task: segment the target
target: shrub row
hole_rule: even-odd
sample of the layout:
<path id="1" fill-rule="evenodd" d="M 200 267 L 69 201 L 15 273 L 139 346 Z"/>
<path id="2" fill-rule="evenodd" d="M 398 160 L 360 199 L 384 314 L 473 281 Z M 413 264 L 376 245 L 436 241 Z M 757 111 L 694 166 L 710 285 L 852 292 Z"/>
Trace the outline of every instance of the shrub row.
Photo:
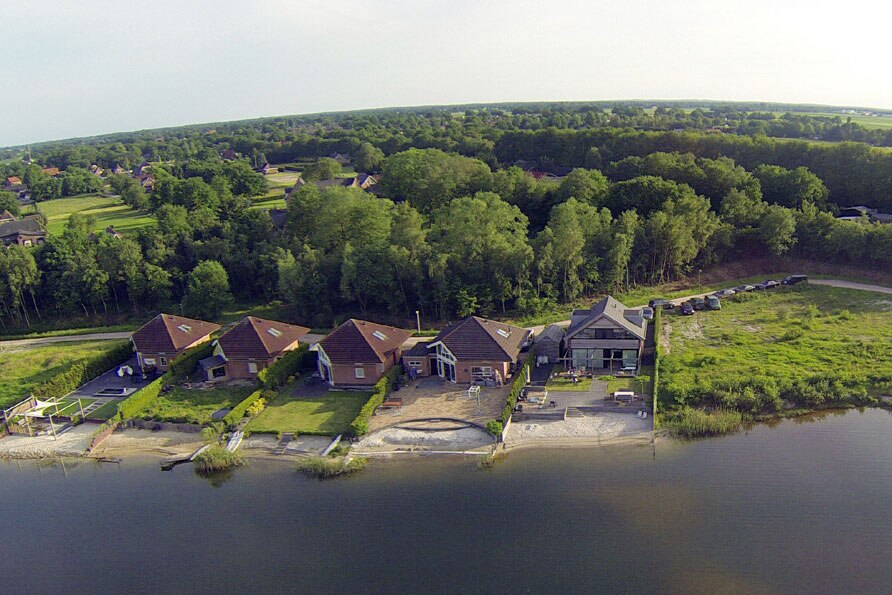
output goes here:
<path id="1" fill-rule="evenodd" d="M 188 350 L 171 362 L 168 371 L 164 376 L 169 376 L 169 382 L 167 384 L 184 380 L 194 372 L 198 364 L 199 360 L 209 357 L 213 354 L 214 348 L 211 342 L 207 342 Z"/>
<path id="2" fill-rule="evenodd" d="M 267 368 L 261 370 L 258 374 L 258 378 L 267 389 L 275 390 L 288 383 L 290 377 L 315 368 L 316 364 L 316 352 L 310 352 L 307 345 L 301 345 L 298 349 L 291 351 Z"/>
<path id="3" fill-rule="evenodd" d="M 165 374 L 134 393 L 129 397 L 121 402 L 118 409 L 117 421 L 134 417 L 143 411 L 147 409 L 158 396 L 165 383 L 169 380 L 168 374 Z"/>
<path id="4" fill-rule="evenodd" d="M 500 419 L 503 427 L 511 417 L 515 407 L 523 389 L 526 385 L 527 372 L 536 357 L 534 349 L 531 349 L 528 354 L 527 360 L 517 373 L 511 390 L 508 397 L 506 405 L 502 412 Z"/>
<path id="5" fill-rule="evenodd" d="M 223 418 L 223 422 L 229 427 L 236 425 L 244 416 L 250 406 L 262 397 L 270 400 L 271 395 L 262 389 L 258 389 L 249 395 L 239 403 Z"/>
<path id="6" fill-rule="evenodd" d="M 661 349 L 660 343 L 662 323 L 662 307 L 656 307 L 654 313 L 654 317 L 652 322 L 654 330 L 654 371 L 652 381 L 652 391 L 653 407 L 652 416 L 655 429 L 659 425 L 657 416 L 658 410 L 659 388 L 660 379 Z"/>
<path id="7" fill-rule="evenodd" d="M 360 411 L 356 418 L 351 423 L 351 431 L 354 436 L 360 436 L 368 433 L 369 427 L 369 421 L 375 410 L 379 406 L 385 401 L 402 372 L 402 366 L 395 366 L 375 384 L 372 395 Z"/>
<path id="8" fill-rule="evenodd" d="M 85 383 L 99 376 L 109 370 L 127 361 L 133 354 L 131 345 L 126 343 L 106 353 L 101 354 L 83 362 L 74 364 L 66 371 L 57 375 L 50 380 L 35 387 L 32 391 L 32 396 L 39 399 L 44 400 L 61 397 L 73 391 Z"/>

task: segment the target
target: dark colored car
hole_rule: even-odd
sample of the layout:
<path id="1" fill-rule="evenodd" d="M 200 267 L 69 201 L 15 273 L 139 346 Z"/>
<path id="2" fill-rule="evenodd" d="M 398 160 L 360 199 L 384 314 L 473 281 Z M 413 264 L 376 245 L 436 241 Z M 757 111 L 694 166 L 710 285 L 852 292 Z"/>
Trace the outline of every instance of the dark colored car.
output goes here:
<path id="1" fill-rule="evenodd" d="M 651 307 L 646 307 L 641 309 L 642 318 L 643 318 L 647 320 L 652 320 L 654 317 L 654 309 Z"/>
<path id="2" fill-rule="evenodd" d="M 728 288 L 730 289 L 723 289 L 718 291 L 713 294 L 715 297 L 722 298 L 730 297 L 736 294 L 735 290 Z"/>
<path id="3" fill-rule="evenodd" d="M 755 287 L 756 286 L 752 285 L 746 284 L 734 288 L 734 291 L 738 293 L 754 291 Z"/>
<path id="4" fill-rule="evenodd" d="M 794 285 L 803 282 L 807 282 L 808 279 L 806 275 L 789 275 L 780 282 L 784 285 Z"/>
<path id="5" fill-rule="evenodd" d="M 684 302 L 681 306 L 681 314 L 686 315 L 693 315 L 695 311 L 694 308 L 690 302 Z"/>
<path id="6" fill-rule="evenodd" d="M 706 298 L 706 306 L 708 310 L 721 310 L 721 303 L 719 298 L 713 295 Z"/>
<path id="7" fill-rule="evenodd" d="M 649 302 L 649 307 L 654 308 L 661 307 L 665 310 L 671 310 L 675 308 L 675 305 L 671 301 L 663 299 L 654 299 Z"/>
<path id="8" fill-rule="evenodd" d="M 702 298 L 697 297 L 689 299 L 686 303 L 690 303 L 695 310 L 700 311 L 706 309 L 706 301 Z"/>

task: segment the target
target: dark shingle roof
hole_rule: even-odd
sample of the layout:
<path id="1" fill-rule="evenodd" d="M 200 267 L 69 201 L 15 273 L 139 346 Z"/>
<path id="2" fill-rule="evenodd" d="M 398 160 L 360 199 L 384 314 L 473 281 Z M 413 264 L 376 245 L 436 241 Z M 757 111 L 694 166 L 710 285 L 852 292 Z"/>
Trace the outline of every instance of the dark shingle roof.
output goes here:
<path id="1" fill-rule="evenodd" d="M 221 355 L 215 355 L 210 357 L 199 360 L 198 364 L 203 370 L 207 371 L 212 369 L 223 365 L 227 361 Z"/>
<path id="2" fill-rule="evenodd" d="M 133 333 L 132 338 L 137 350 L 141 352 L 156 353 L 169 353 L 178 351 L 219 329 L 220 325 L 208 322 L 166 314 L 160 314 Z"/>
<path id="3" fill-rule="evenodd" d="M 429 355 L 429 348 L 431 341 L 417 342 L 412 348 L 407 351 L 403 352 L 403 357 L 423 357 Z"/>
<path id="4" fill-rule="evenodd" d="M 556 342 L 560 342 L 566 332 L 564 328 L 556 324 L 549 324 L 536 339 L 536 343 L 537 343 L 543 340 L 550 340 Z"/>
<path id="5" fill-rule="evenodd" d="M 227 359 L 267 359 L 277 355 L 290 345 L 299 340 L 310 331 L 310 328 L 247 316 L 217 340 Z"/>
<path id="6" fill-rule="evenodd" d="M 330 361 L 337 363 L 382 363 L 412 335 L 411 331 L 360 320 L 350 319 L 341 325 L 321 341 L 320 345 Z"/>
<path id="7" fill-rule="evenodd" d="M 11 221 L 0 224 L 0 237 L 7 237 L 22 233 L 38 234 L 45 233 L 39 221 L 34 218 L 27 218 L 19 220 Z"/>
<path id="8" fill-rule="evenodd" d="M 443 343 L 458 360 L 478 360 L 515 361 L 530 333 L 527 329 L 472 316 L 451 325 L 440 332 L 435 341 Z"/>
<path id="9" fill-rule="evenodd" d="M 566 335 L 567 340 L 587 326 L 602 316 L 607 318 L 630 332 L 640 339 L 644 340 L 646 333 L 646 323 L 642 316 L 641 311 L 629 309 L 611 296 L 607 296 L 587 311 L 573 311 L 571 326 Z"/>

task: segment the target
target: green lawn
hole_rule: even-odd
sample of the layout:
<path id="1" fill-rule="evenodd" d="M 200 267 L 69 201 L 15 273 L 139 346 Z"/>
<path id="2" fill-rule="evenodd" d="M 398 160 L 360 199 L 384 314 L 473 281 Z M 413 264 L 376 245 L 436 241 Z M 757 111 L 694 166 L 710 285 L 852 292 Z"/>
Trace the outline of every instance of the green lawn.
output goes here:
<path id="1" fill-rule="evenodd" d="M 48 380 L 65 371 L 73 364 L 120 347 L 123 341 L 88 341 L 86 342 L 71 342 L 25 347 L 4 347 L 0 344 L 0 407 L 7 407 L 20 401 L 28 396 L 33 387 Z"/>
<path id="2" fill-rule="evenodd" d="M 206 424 L 212 422 L 212 414 L 216 411 L 223 408 L 232 408 L 249 395 L 256 388 L 239 386 L 222 386 L 205 390 L 176 387 L 168 393 L 159 395 L 150 408 L 140 415 L 144 419 L 181 423 L 187 423 Z"/>
<path id="3" fill-rule="evenodd" d="M 126 205 L 118 197 L 106 197 L 92 194 L 52 200 L 39 203 L 39 207 L 48 220 L 47 229 L 50 234 L 61 234 L 64 230 L 70 214 L 79 213 L 95 216 L 96 220 L 95 229 L 100 231 L 111 225 L 124 234 L 132 233 L 141 228 L 154 224 L 155 220 L 152 216 L 135 210 Z"/>
<path id="4" fill-rule="evenodd" d="M 81 407 L 84 409 L 97 400 L 90 398 L 80 398 L 80 406 L 78 403 L 78 399 L 65 398 L 58 401 L 58 409 L 53 411 L 53 415 L 62 415 L 67 416 L 80 415 Z"/>
<path id="5" fill-rule="evenodd" d="M 663 318 L 663 353 L 661 361 L 660 396 L 670 407 L 687 405 L 730 408 L 757 414 L 774 412 L 785 407 L 815 408 L 826 402 L 857 402 L 858 395 L 892 394 L 892 300 L 888 295 L 821 286 L 801 285 L 767 292 L 755 292 L 725 300 L 721 311 L 703 311 L 687 317 L 667 313 Z"/>
<path id="6" fill-rule="evenodd" d="M 343 433 L 350 429 L 350 425 L 370 396 L 368 392 L 330 391 L 321 397 L 303 399 L 290 397 L 290 392 L 287 388 L 261 413 L 248 423 L 246 429 L 251 432 L 266 433 L 295 432 L 302 434 L 327 435 L 331 436 Z"/>
<path id="7" fill-rule="evenodd" d="M 275 194 L 266 196 L 254 201 L 250 207 L 247 208 L 250 210 L 269 210 L 275 208 L 285 208 L 286 202 L 283 193 L 277 193 Z"/>
<path id="8" fill-rule="evenodd" d="M 89 419 L 101 420 L 105 421 L 111 419 L 117 412 L 120 401 L 116 400 L 108 402 L 87 415 Z"/>
<path id="9" fill-rule="evenodd" d="M 608 381 L 607 394 L 622 390 L 632 390 L 638 395 L 644 394 L 649 395 L 652 393 L 651 386 L 653 371 L 653 366 L 642 366 L 640 374 L 637 378 L 629 377 L 613 377 Z"/>
<path id="10" fill-rule="evenodd" d="M 592 388 L 593 379 L 585 377 L 586 378 L 579 378 L 577 382 L 573 382 L 572 378 L 563 378 L 557 377 L 555 378 L 550 378 L 546 384 L 546 389 L 549 391 L 563 392 L 564 391 L 572 391 L 587 392 Z M 558 372 L 557 368 L 554 372 Z"/>

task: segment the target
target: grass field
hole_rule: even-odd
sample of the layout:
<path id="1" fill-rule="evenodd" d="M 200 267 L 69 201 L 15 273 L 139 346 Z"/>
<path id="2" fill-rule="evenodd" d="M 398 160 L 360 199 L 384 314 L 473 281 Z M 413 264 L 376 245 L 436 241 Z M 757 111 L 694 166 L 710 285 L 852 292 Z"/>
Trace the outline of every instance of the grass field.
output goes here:
<path id="1" fill-rule="evenodd" d="M 578 382 L 573 382 L 572 378 L 567 378 L 555 377 L 548 380 L 546 384 L 546 390 L 551 391 L 562 392 L 566 391 L 577 392 L 586 392 L 590 390 L 593 382 L 593 379 L 585 377 L 583 378 L 578 378 Z"/>
<path id="2" fill-rule="evenodd" d="M 286 388 L 267 408 L 251 421 L 246 427 L 248 431 L 262 433 L 297 432 L 301 434 L 328 435 L 332 436 L 346 432 L 371 395 L 366 392 L 330 391 L 323 396 L 316 398 L 301 399 L 291 397 Z"/>
<path id="3" fill-rule="evenodd" d="M 48 220 L 47 229 L 50 234 L 61 234 L 64 230 L 70 214 L 79 213 L 95 216 L 96 220 L 95 230 L 102 230 L 111 225 L 124 234 L 132 233 L 141 228 L 154 224 L 155 220 L 152 216 L 135 210 L 126 205 L 118 197 L 105 197 L 94 194 L 90 194 L 75 197 L 56 199 L 39 203 L 39 207 Z"/>
<path id="4" fill-rule="evenodd" d="M 275 208 L 285 208 L 286 202 L 283 193 L 275 194 L 277 195 L 264 197 L 260 200 L 257 200 L 247 209 L 252 210 L 269 210 Z"/>
<path id="5" fill-rule="evenodd" d="M 80 415 L 81 408 L 86 409 L 91 404 L 96 401 L 96 399 L 86 398 L 81 398 L 79 404 L 77 399 L 63 398 L 58 403 L 58 409 L 53 411 L 53 414 L 68 416 Z"/>
<path id="6" fill-rule="evenodd" d="M 213 421 L 212 414 L 216 411 L 223 408 L 232 408 L 249 395 L 255 389 L 249 386 L 223 386 L 206 390 L 188 389 L 177 387 L 165 394 L 160 395 L 154 402 L 150 408 L 140 416 L 145 419 L 181 423 L 207 424 Z"/>
<path id="7" fill-rule="evenodd" d="M 96 409 L 86 416 L 90 419 L 101 420 L 105 421 L 110 419 L 117 413 L 120 400 L 112 400 Z"/>
<path id="8" fill-rule="evenodd" d="M 91 342 L 75 342 L 23 347 L 4 348 L 0 344 L 0 407 L 7 407 L 20 401 L 27 397 L 33 387 L 49 380 L 58 374 L 66 371 L 73 364 L 120 347 L 122 341 L 95 341 Z"/>
<path id="9" fill-rule="evenodd" d="M 642 366 L 638 377 L 613 377 L 608 383 L 607 394 L 622 390 L 632 390 L 638 395 L 651 395 L 652 389 L 653 366 Z"/>
<path id="10" fill-rule="evenodd" d="M 697 313 L 693 316 L 667 315 L 663 317 L 663 349 L 660 390 L 661 401 L 670 408 L 690 405 L 711 408 L 726 408 L 756 415 L 777 413 L 790 408 L 816 408 L 835 404 L 858 403 L 869 397 L 892 393 L 892 299 L 885 295 L 863 291 L 806 285 L 766 292 L 756 292 L 725 300 L 722 311 Z"/>

